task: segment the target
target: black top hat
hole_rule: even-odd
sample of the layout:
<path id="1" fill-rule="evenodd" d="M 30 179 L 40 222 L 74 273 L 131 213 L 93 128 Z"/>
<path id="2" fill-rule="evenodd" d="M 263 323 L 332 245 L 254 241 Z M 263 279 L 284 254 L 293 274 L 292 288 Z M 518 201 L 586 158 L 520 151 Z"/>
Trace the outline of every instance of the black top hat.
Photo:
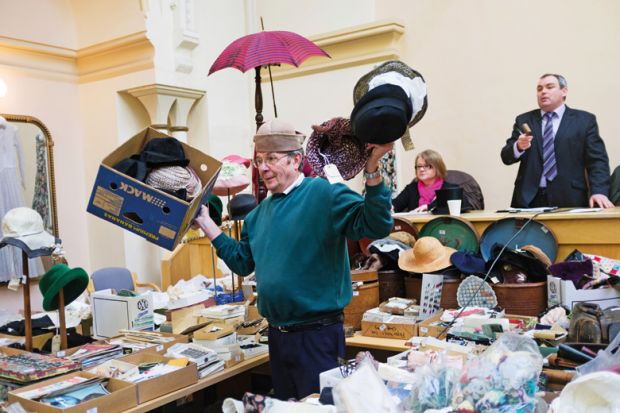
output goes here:
<path id="1" fill-rule="evenodd" d="M 238 194 L 230 200 L 227 207 L 229 214 L 229 218 L 233 220 L 243 220 L 249 212 L 253 210 L 257 206 L 257 202 L 255 197 L 251 194 Z"/>
<path id="2" fill-rule="evenodd" d="M 449 200 L 456 200 L 460 199 L 463 200 L 463 189 L 457 186 L 451 187 L 445 187 L 440 189 L 435 191 L 436 197 L 436 205 L 432 212 L 435 214 L 448 214 L 449 210 L 447 202 Z M 463 211 L 463 202 L 461 208 Z"/>
<path id="3" fill-rule="evenodd" d="M 412 104 L 405 91 L 400 86 L 385 84 L 370 90 L 357 102 L 351 114 L 351 122 L 354 135 L 364 142 L 380 144 L 392 142 L 400 138 L 407 129 L 408 123 L 413 113 Z"/>

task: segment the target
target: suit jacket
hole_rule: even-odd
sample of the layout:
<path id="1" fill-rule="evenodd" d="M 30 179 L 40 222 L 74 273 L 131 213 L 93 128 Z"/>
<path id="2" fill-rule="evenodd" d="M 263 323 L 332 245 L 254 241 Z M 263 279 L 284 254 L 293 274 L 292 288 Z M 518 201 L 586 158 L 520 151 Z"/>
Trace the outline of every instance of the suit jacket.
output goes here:
<path id="1" fill-rule="evenodd" d="M 610 174 L 608 157 L 603 140 L 599 135 L 596 117 L 591 113 L 566 107 L 554 140 L 557 169 L 558 174 L 554 180 L 547 183 L 547 193 L 550 206 L 567 207 L 587 207 L 590 194 L 602 194 L 608 197 Z M 502 161 L 507 165 L 520 162 L 514 189 L 511 206 L 518 208 L 528 207 L 538 191 L 543 168 L 542 147 L 543 136 L 541 111 L 537 109 L 517 116 L 512 134 L 501 151 Z M 520 134 L 518 130 L 524 122 L 531 127 L 533 137 L 532 146 L 519 158 L 514 157 L 514 144 Z"/>
<path id="2" fill-rule="evenodd" d="M 409 184 L 408 184 L 398 196 L 391 201 L 394 208 L 394 212 L 408 212 L 420 206 L 419 204 L 420 196 L 418 189 L 418 182 L 416 178 Z M 453 184 L 444 180 L 441 189 L 458 188 L 460 185 Z M 464 198 L 462 201 L 462 210 L 468 209 L 468 204 Z M 436 206 L 436 199 L 434 199 L 428 207 L 429 211 Z"/>

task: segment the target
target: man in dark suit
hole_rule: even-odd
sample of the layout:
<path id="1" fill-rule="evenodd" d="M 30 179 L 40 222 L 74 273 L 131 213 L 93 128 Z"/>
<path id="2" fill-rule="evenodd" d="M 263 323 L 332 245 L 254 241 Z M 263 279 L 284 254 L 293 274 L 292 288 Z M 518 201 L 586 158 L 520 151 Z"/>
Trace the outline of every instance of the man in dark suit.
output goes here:
<path id="1" fill-rule="evenodd" d="M 614 205 L 608 199 L 610 173 L 608 157 L 604 143 L 599 134 L 595 116 L 587 112 L 569 108 L 564 103 L 567 93 L 567 83 L 563 76 L 555 74 L 545 74 L 538 80 L 537 93 L 538 109 L 517 116 L 512 134 L 501 151 L 502 161 L 507 165 L 520 162 L 511 204 L 512 207 L 521 208 L 551 206 L 566 207 L 596 207 L 610 208 Z"/>

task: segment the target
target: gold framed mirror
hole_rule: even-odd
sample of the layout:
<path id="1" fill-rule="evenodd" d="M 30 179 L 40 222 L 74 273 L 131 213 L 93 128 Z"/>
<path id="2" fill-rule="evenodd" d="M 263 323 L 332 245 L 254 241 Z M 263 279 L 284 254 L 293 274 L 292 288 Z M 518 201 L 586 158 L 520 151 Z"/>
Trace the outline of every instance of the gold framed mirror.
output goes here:
<path id="1" fill-rule="evenodd" d="M 36 210 L 41 216 L 47 231 L 59 238 L 55 177 L 54 173 L 53 140 L 51 134 L 45 124 L 35 117 L 26 115 L 0 114 L 0 219 L 12 208 L 23 206 Z"/>

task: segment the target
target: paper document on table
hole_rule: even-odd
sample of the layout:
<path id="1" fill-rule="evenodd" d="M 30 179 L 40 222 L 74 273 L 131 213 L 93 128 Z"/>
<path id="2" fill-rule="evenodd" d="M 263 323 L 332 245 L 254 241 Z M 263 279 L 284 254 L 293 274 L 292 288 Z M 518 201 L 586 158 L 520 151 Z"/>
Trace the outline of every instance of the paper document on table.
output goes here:
<path id="1" fill-rule="evenodd" d="M 549 212 L 557 209 L 559 208 L 554 206 L 552 207 L 547 207 L 525 208 L 513 208 L 511 207 L 506 209 L 500 210 L 495 211 L 499 213 L 504 212 L 514 213 L 523 212 L 531 212 L 535 213 L 542 212 Z"/>
<path id="2" fill-rule="evenodd" d="M 409 212 L 404 212 L 392 213 L 392 216 L 395 217 L 403 217 L 419 215 L 430 214 L 430 212 L 426 211 L 407 211 Z"/>
<path id="3" fill-rule="evenodd" d="M 576 209 L 571 209 L 566 212 L 574 213 L 578 213 L 597 212 L 602 211 L 603 208 L 574 208 Z"/>

